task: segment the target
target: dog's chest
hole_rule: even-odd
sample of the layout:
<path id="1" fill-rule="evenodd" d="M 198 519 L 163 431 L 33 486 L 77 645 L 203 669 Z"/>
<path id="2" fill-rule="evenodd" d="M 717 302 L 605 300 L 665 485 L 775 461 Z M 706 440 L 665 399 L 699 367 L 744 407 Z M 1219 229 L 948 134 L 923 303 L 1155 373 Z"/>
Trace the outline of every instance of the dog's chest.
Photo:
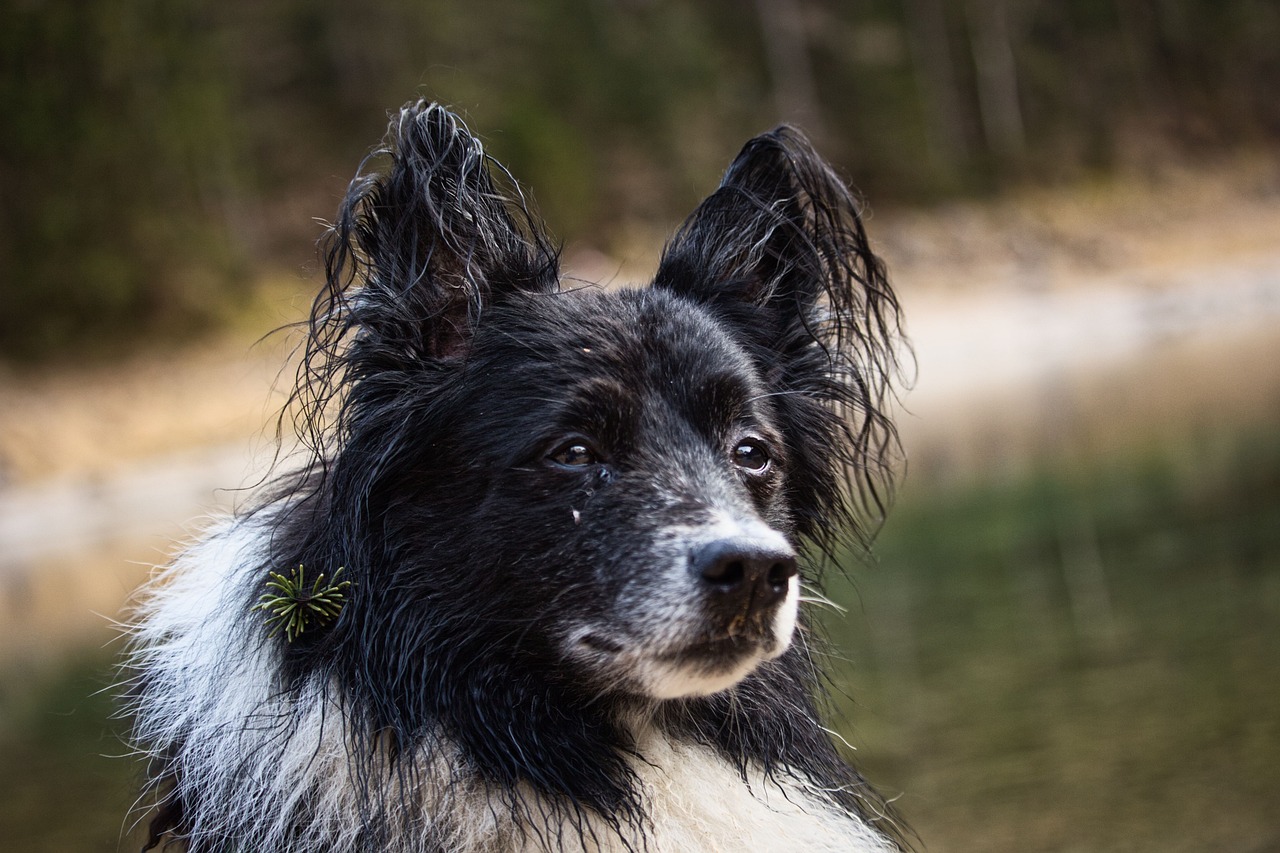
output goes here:
<path id="1" fill-rule="evenodd" d="M 737 769 L 704 747 L 676 742 L 655 732 L 640 744 L 645 761 L 634 765 L 646 789 L 646 800 L 651 820 L 650 849 L 657 851 L 804 851 L 810 853 L 833 851 L 882 851 L 890 849 L 879 834 L 872 831 L 856 818 L 844 814 L 794 781 L 766 779 L 761 771 L 749 772 L 745 781 Z"/>
<path id="2" fill-rule="evenodd" d="M 578 844 L 578 832 L 568 829 L 560 834 L 559 849 L 592 853 L 618 853 L 628 850 L 656 853 L 706 853 L 754 851 L 765 853 L 885 853 L 894 849 L 881 835 L 853 816 L 846 815 L 796 782 L 765 780 L 763 772 L 753 771 L 746 780 L 734 767 L 703 746 L 675 741 L 655 731 L 638 740 L 637 751 L 643 756 L 632 763 L 642 785 L 647 820 L 643 836 L 623 839 L 602 825 L 587 828 L 585 845 Z M 511 835 L 527 839 L 513 847 L 491 843 L 511 830 L 492 824 L 492 811 L 486 808 L 480 821 L 488 825 L 463 832 L 477 848 L 526 853 L 539 853 L 546 849 L 541 839 L 517 830 Z"/>

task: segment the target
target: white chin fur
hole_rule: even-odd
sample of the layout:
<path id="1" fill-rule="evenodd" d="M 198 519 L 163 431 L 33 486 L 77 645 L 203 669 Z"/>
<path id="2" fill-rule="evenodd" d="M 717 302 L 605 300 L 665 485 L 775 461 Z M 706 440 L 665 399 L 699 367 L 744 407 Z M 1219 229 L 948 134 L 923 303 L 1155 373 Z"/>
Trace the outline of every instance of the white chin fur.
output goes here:
<path id="1" fill-rule="evenodd" d="M 799 589 L 799 577 L 792 577 L 789 582 L 788 593 L 774 617 L 773 630 L 775 641 L 771 649 L 747 656 L 729 670 L 709 671 L 697 664 L 674 664 L 659 660 L 646 660 L 637 667 L 636 676 L 646 694 L 658 700 L 711 695 L 736 685 L 761 663 L 782 655 L 791 643 L 798 617 Z"/>
<path id="2" fill-rule="evenodd" d="M 733 686 L 749 674 L 763 659 L 763 655 L 753 655 L 746 658 L 733 668 L 727 671 L 707 673 L 694 666 L 681 666 L 659 661 L 649 662 L 641 666 L 637 674 L 646 694 L 657 699 L 670 699 L 710 695 Z"/>

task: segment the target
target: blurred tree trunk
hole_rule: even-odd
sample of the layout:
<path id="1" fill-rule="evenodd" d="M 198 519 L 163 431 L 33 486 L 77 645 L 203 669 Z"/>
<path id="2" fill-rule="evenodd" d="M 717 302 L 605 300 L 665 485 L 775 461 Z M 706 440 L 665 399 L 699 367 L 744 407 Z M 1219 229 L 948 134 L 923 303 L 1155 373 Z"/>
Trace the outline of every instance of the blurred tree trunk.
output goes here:
<path id="1" fill-rule="evenodd" d="M 1003 0 L 969 0 L 967 6 L 970 42 L 975 64 L 978 99 L 984 134 L 991 151 L 1001 157 L 1022 159 L 1026 148 L 1024 124 L 1020 105 L 1016 63 L 1010 38 L 1007 9 Z"/>
<path id="2" fill-rule="evenodd" d="M 927 142 L 929 153 L 937 168 L 943 173 L 952 174 L 969 159 L 970 153 L 962 106 L 960 101 L 947 29 L 945 12 L 941 0 L 906 0 L 906 10 L 909 44 L 915 67 L 918 90 L 928 129 Z"/>
<path id="3" fill-rule="evenodd" d="M 756 0 L 762 35 L 777 112 L 780 119 L 800 125 L 815 142 L 824 137 L 824 126 L 817 98 L 812 67 L 809 59 L 802 4 L 797 0 Z"/>

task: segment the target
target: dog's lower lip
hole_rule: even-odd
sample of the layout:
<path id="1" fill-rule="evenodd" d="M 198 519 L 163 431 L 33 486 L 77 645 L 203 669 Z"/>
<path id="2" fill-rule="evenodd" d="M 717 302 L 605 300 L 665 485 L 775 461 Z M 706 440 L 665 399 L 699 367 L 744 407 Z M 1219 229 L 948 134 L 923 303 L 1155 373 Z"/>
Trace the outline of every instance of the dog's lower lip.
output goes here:
<path id="1" fill-rule="evenodd" d="M 708 658 L 719 659 L 741 656 L 754 651 L 759 647 L 759 642 L 754 639 L 738 636 L 724 635 L 692 643 L 668 655 L 672 659 Z"/>

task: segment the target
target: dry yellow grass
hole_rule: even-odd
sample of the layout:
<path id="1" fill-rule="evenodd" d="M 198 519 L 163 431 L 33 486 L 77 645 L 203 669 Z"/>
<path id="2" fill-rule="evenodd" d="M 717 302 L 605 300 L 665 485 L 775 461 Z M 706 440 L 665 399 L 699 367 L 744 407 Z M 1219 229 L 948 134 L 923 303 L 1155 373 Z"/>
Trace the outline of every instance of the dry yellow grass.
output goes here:
<path id="1" fill-rule="evenodd" d="M 249 315 L 236 327 L 182 350 L 144 352 L 121 362 L 38 370 L 28 373 L 0 372 L 0 483 L 28 483 L 45 478 L 66 475 L 106 476 L 144 457 L 225 442 L 244 442 L 268 426 L 283 402 L 293 375 L 281 371 L 294 339 L 288 331 L 260 339 L 272 329 L 300 317 L 300 308 Z"/>
<path id="2" fill-rule="evenodd" d="M 954 203 L 931 209 L 888 212 L 871 223 L 869 230 L 885 256 L 898 286 L 908 292 L 930 288 L 960 292 L 1016 283 L 1041 287 L 1065 287 L 1084 278 L 1106 273 L 1130 272 L 1157 287 L 1164 274 L 1189 266 L 1276 254 L 1280 249 L 1280 163 L 1271 153 L 1193 167 L 1171 162 L 1152 166 L 1144 173 L 1104 179 L 1082 186 L 1025 190 L 995 201 Z"/>

